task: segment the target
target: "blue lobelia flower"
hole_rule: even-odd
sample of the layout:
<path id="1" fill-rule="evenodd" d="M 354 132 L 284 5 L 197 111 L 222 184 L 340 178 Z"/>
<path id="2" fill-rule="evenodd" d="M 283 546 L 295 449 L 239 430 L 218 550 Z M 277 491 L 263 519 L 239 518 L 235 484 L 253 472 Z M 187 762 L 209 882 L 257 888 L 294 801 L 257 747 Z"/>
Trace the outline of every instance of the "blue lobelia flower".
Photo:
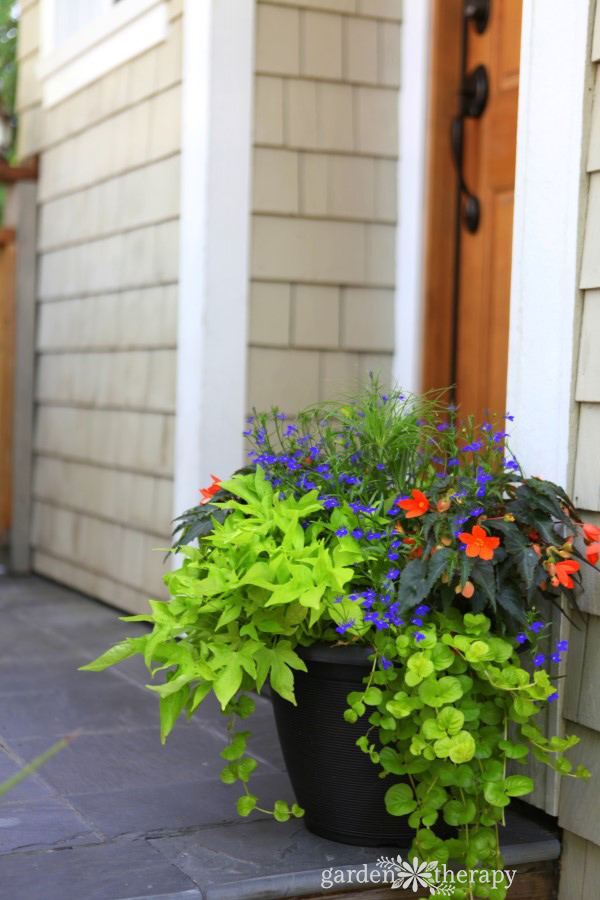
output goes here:
<path id="1" fill-rule="evenodd" d="M 348 535 L 348 529 L 344 527 L 341 527 L 335 531 L 336 536 L 341 537 L 339 538 L 344 537 Z"/>
<path id="2" fill-rule="evenodd" d="M 343 635 L 348 630 L 355 624 L 356 620 L 354 619 L 349 619 L 346 623 L 341 623 L 336 627 L 335 631 Z"/>

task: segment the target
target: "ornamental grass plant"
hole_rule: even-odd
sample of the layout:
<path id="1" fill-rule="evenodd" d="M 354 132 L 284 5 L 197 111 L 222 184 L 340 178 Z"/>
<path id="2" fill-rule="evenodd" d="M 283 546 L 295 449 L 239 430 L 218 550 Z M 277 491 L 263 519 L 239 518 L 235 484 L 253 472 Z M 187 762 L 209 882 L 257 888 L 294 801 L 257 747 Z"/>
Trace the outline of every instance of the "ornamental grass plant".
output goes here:
<path id="1" fill-rule="evenodd" d="M 574 770 L 565 753 L 578 738 L 543 734 L 539 713 L 558 696 L 555 666 L 567 650 L 566 640 L 541 651 L 549 626 L 539 611 L 551 604 L 566 615 L 575 606 L 582 565 L 596 566 L 600 553 L 600 529 L 583 522 L 561 486 L 525 474 L 507 446 L 509 414 L 477 424 L 443 402 L 439 393 L 416 397 L 397 390 L 384 392 L 373 377 L 362 393 L 309 409 L 292 421 L 276 409 L 251 416 L 245 434 L 252 446 L 249 467 L 203 490 L 201 503 L 180 518 L 176 537 L 183 565 L 165 576 L 170 602 L 151 601 L 151 614 L 125 618 L 153 624 L 151 633 L 121 642 L 84 669 L 101 670 L 134 654 L 142 654 L 153 677 L 164 672 L 164 682 L 147 686 L 159 696 L 163 741 L 182 712 L 190 718 L 212 690 L 229 720 L 222 781 L 241 784 L 238 813 L 271 812 L 279 822 L 304 813 L 298 805 L 280 801 L 265 811 L 248 784 L 257 763 L 246 751 L 248 732 L 237 727 L 254 712 L 253 694 L 269 682 L 272 690 L 294 704 L 294 672 L 307 670 L 300 649 L 316 642 L 364 645 L 371 649 L 371 668 L 362 690 L 350 693 L 344 719 L 365 724 L 358 745 L 388 785 L 385 802 L 389 814 L 407 817 L 416 834 L 408 857 L 486 871 L 502 869 L 498 831 L 512 798 L 529 794 L 535 786 L 530 776 L 506 773 L 531 756 L 569 777 L 590 777 L 583 765 Z M 505 898 L 506 888 L 482 881 L 456 888 L 453 897 Z M 440 821 L 456 828 L 455 836 L 443 839 L 435 833 Z"/>

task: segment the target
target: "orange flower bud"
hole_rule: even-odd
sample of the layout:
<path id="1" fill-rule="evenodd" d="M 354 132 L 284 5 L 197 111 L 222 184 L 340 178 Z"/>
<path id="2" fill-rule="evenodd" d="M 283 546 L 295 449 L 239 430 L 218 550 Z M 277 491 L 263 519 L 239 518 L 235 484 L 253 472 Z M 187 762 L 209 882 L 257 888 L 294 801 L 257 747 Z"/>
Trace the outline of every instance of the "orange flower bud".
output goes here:
<path id="1" fill-rule="evenodd" d="M 441 513 L 446 512 L 450 507 L 450 501 L 447 497 L 442 499 L 437 502 L 437 511 Z"/>
<path id="2" fill-rule="evenodd" d="M 475 589 L 473 584 L 471 581 L 467 581 L 461 592 L 464 597 L 468 599 L 472 597 Z"/>

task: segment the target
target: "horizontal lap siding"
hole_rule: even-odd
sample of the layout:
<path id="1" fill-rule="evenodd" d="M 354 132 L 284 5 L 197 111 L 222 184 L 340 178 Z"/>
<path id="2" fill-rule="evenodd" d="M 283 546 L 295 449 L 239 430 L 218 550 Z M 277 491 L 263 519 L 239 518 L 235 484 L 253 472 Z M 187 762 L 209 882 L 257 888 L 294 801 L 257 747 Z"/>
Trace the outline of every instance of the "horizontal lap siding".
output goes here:
<path id="1" fill-rule="evenodd" d="M 600 579 L 597 573 L 584 568 L 583 575 L 584 590 L 578 602 L 582 612 L 571 629 L 563 696 L 567 731 L 578 736 L 581 742 L 568 753 L 574 765 L 582 763 L 592 772 L 592 779 L 588 784 L 569 778 L 562 779 L 560 790 L 559 823 L 565 830 L 559 900 L 591 900 L 597 896 L 600 871 L 600 831 L 597 807 L 600 754 L 600 705 L 598 691 L 600 672 Z M 600 525 L 600 467 L 598 459 L 600 440 L 600 370 L 598 349 L 600 339 L 600 65 L 600 9 L 597 9 L 591 59 L 595 64 L 595 84 L 587 165 L 589 176 L 589 189 L 583 247 L 580 286 L 583 291 L 583 305 L 575 395 L 578 406 L 578 430 L 575 451 L 574 498 L 584 520 Z"/>
<path id="2" fill-rule="evenodd" d="M 393 347 L 401 12 L 401 0 L 306 0 L 274 2 L 258 0 L 257 11 L 252 230 L 248 393 L 249 407 L 265 408 L 275 403 L 292 415 L 305 405 L 331 397 L 338 389 L 348 389 L 373 369 L 389 380 Z"/>
<path id="3" fill-rule="evenodd" d="M 175 399 L 180 172 L 182 2 L 170 0 L 167 40 L 47 110 L 39 107 L 40 89 L 26 67 L 20 86 L 22 108 L 36 110 L 37 123 L 21 135 L 21 153 L 40 151 L 38 255 L 38 310 L 33 495 L 34 568 L 38 571 L 124 608 L 139 610 L 146 607 L 146 597 L 162 595 L 161 577 L 167 569 L 162 548 L 168 546 L 171 527 Z M 37 7 L 25 8 L 20 50 L 35 72 Z"/>

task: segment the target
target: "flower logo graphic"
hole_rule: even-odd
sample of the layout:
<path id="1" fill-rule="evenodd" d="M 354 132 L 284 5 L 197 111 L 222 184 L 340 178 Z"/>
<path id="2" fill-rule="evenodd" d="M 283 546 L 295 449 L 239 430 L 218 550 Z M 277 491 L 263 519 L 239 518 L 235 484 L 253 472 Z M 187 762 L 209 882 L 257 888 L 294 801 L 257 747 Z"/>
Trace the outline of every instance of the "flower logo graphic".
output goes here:
<path id="1" fill-rule="evenodd" d="M 380 867 L 394 870 L 394 881 L 391 888 L 411 889 L 415 892 L 420 888 L 428 888 L 431 896 L 440 895 L 450 896 L 454 891 L 454 884 L 436 884 L 436 877 L 437 861 L 419 863 L 417 857 L 413 858 L 412 864 L 408 861 L 404 861 L 399 854 L 395 859 L 387 857 L 382 857 L 376 862 Z"/>

